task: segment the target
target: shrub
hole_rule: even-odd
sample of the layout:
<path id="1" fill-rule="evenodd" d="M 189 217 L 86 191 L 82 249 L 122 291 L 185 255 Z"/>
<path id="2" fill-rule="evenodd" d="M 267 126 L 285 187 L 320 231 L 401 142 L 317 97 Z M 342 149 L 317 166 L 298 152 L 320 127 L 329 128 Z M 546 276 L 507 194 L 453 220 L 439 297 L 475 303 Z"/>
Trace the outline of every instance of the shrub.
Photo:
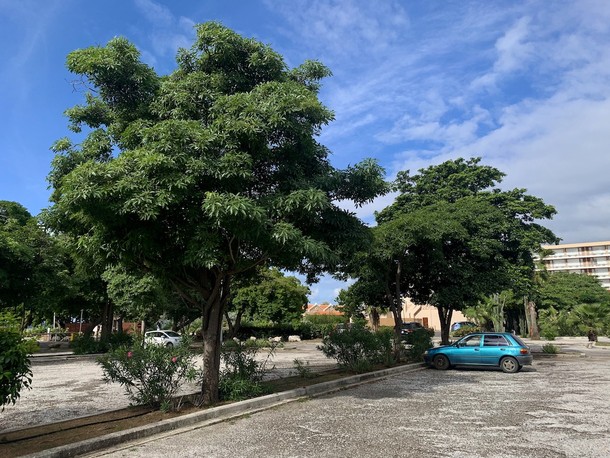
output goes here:
<path id="1" fill-rule="evenodd" d="M 419 362 L 423 360 L 424 352 L 433 346 L 433 344 L 429 330 L 425 328 L 423 329 L 417 329 L 405 336 L 404 341 L 407 345 L 407 357 L 409 361 Z M 433 336 L 434 330 L 432 334 Z"/>
<path id="2" fill-rule="evenodd" d="M 310 367 L 309 362 L 305 362 L 305 363 L 297 358 L 293 360 L 294 367 L 301 378 L 310 378 L 314 376 L 314 375 Z"/>
<path id="3" fill-rule="evenodd" d="M 551 326 L 545 326 L 542 328 L 541 335 L 547 340 L 551 340 L 549 341 L 555 340 L 558 334 L 557 335 L 557 330 L 555 327 Z"/>
<path id="4" fill-rule="evenodd" d="M 224 369 L 221 370 L 219 384 L 219 392 L 221 400 L 241 400 L 246 399 L 264 394 L 269 390 L 261 383 L 266 369 L 267 362 L 274 353 L 276 346 L 272 344 L 267 357 L 263 362 L 256 361 L 256 357 L 260 347 L 256 345 L 248 344 L 246 340 L 243 342 L 235 339 L 232 341 L 228 341 L 224 343 L 221 349 L 221 357 L 224 363 Z"/>
<path id="5" fill-rule="evenodd" d="M 336 359 L 340 367 L 356 372 L 363 372 L 370 369 L 374 364 L 387 364 L 393 361 L 393 336 L 392 332 L 383 331 L 375 334 L 360 324 L 355 324 L 341 332 L 332 332 L 322 340 L 322 345 L 317 347 L 328 357 Z"/>
<path id="6" fill-rule="evenodd" d="M 480 332 L 481 330 L 479 327 L 475 326 L 463 326 L 458 329 L 452 333 L 453 338 L 454 337 L 462 337 L 473 332 Z"/>
<path id="7" fill-rule="evenodd" d="M 14 329 L 8 328 L 0 328 L 0 359 L 1 363 L 0 378 L 0 403 L 3 407 L 7 404 L 15 404 L 20 396 L 20 392 L 23 388 L 30 389 L 32 378 L 27 346 L 23 340 L 20 332 Z"/>
<path id="8" fill-rule="evenodd" d="M 549 354 L 557 354 L 559 351 L 558 347 L 550 343 L 546 343 L 548 344 L 543 345 L 542 350 L 544 353 Z"/>
<path id="9" fill-rule="evenodd" d="M 77 337 L 72 341 L 70 345 L 75 354 L 92 354 L 105 353 L 110 350 L 125 346 L 129 346 L 133 345 L 134 339 L 131 334 L 123 333 L 113 333 L 107 338 L 98 340 L 90 334 L 86 334 Z"/>
<path id="10" fill-rule="evenodd" d="M 182 343 L 174 347 L 168 347 L 153 345 L 145 345 L 141 338 L 132 347 L 126 346 L 121 346 L 112 350 L 107 354 L 99 358 L 98 363 L 102 366 L 105 382 L 118 382 L 124 387 L 131 402 L 138 405 L 146 405 L 166 411 L 172 409 L 172 399 L 185 381 L 191 381 L 196 378 L 197 372 L 192 365 L 194 357 L 188 348 L 190 343 L 187 339 L 183 338 Z"/>

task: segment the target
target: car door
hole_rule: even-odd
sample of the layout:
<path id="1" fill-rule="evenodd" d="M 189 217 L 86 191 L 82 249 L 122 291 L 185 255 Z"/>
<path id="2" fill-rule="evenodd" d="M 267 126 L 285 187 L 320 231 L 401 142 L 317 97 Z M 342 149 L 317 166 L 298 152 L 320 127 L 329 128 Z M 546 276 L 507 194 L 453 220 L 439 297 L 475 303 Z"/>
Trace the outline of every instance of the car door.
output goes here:
<path id="1" fill-rule="evenodd" d="M 504 336 L 500 334 L 488 334 L 484 336 L 483 344 L 481 348 L 481 363 L 487 365 L 498 365 L 503 355 L 508 354 L 508 348 L 510 344 Z"/>
<path id="2" fill-rule="evenodd" d="M 481 334 L 474 334 L 465 337 L 458 342 L 450 362 L 453 364 L 476 365 L 481 364 L 481 355 L 480 353 L 482 338 Z"/>

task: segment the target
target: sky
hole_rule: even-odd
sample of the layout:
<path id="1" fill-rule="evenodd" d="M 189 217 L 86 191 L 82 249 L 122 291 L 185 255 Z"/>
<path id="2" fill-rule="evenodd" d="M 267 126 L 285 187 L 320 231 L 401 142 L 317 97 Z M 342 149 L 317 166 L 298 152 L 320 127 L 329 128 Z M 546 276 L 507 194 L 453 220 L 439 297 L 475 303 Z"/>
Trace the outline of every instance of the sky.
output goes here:
<path id="1" fill-rule="evenodd" d="M 319 97 L 335 114 L 335 121 L 324 129 L 319 140 L 332 151 L 331 162 L 340 169 L 368 157 L 376 158 L 385 169 L 389 181 L 401 170 L 416 171 L 451 159 L 477 157 L 506 173 L 502 188 L 523 188 L 558 209 L 554 219 L 543 223 L 566 243 L 610 240 L 610 2 L 605 0 L 553 1 L 493 0 L 248 0 L 0 0 L 0 199 L 19 202 L 35 215 L 50 204 L 47 177 L 53 155 L 49 149 L 55 141 L 70 134 L 63 111 L 84 101 L 64 63 L 69 51 L 107 43 L 113 36 L 124 36 L 137 46 L 144 61 L 162 75 L 174 71 L 176 50 L 193 44 L 195 24 L 213 20 L 273 47 L 292 68 L 308 59 L 319 60 L 331 69 L 333 76 L 325 80 Z M 342 284 L 328 277 L 311 286 L 310 302 L 333 302 Z M 353 211 L 368 224 L 374 224 L 374 212 L 392 203 L 394 196 L 388 195 Z"/>

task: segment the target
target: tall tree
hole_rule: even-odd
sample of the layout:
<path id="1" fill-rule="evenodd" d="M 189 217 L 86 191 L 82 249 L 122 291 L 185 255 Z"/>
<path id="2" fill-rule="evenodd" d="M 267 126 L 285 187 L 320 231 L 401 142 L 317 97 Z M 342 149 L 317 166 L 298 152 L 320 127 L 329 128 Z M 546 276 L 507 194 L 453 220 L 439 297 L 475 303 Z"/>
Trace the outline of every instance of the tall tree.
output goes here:
<path id="1" fill-rule="evenodd" d="M 61 310 L 64 305 L 62 300 L 71 293 L 72 283 L 67 253 L 62 248 L 59 238 L 46 231 L 37 218 L 32 216 L 22 205 L 15 202 L 0 201 L 0 308 L 8 308 L 21 317 L 21 326 L 29 325 L 35 316 L 42 318 L 52 316 L 53 312 Z"/>
<path id="2" fill-rule="evenodd" d="M 73 130 L 89 129 L 79 147 L 67 139 L 57 141 L 50 181 L 54 189 L 52 200 L 57 230 L 78 234 L 81 244 L 102 250 L 109 262 L 148 273 L 175 292 L 202 315 L 204 381 L 202 388 L 205 403 L 218 401 L 220 327 L 234 276 L 264 263 L 306 274 L 311 280 L 321 273 L 341 270 L 348 254 L 366 242 L 366 228 L 353 214 L 339 208 L 334 202 L 347 199 L 363 205 L 385 190 L 382 168 L 370 159 L 341 171 L 332 167 L 328 159 L 329 151 L 314 139 L 334 115 L 316 98 L 321 79 L 331 73 L 318 62 L 308 61 L 294 69 L 288 69 L 280 55 L 257 41 L 244 38 L 214 22 L 197 26 L 197 39 L 191 48 L 178 51 L 178 68 L 169 76 L 160 76 L 139 60 L 138 49 L 123 38 L 112 39 L 105 47 L 94 47 L 73 51 L 67 58 L 68 69 L 82 77 L 90 88 L 84 105 L 66 110 Z"/>
<path id="3" fill-rule="evenodd" d="M 443 343 L 448 341 L 452 312 L 475 304 L 484 296 L 499 292 L 512 286 L 517 280 L 531 276 L 534 268 L 533 254 L 542 244 L 556 241 L 556 237 L 548 230 L 534 221 L 551 217 L 556 211 L 540 199 L 526 194 L 524 189 L 504 191 L 494 187 L 505 175 L 495 168 L 479 165 L 480 158 L 467 159 L 458 159 L 424 169 L 412 176 L 407 172 L 399 173 L 396 184 L 399 194 L 394 203 L 378 214 L 373 247 L 369 251 L 369 263 L 357 265 L 354 274 L 357 278 L 371 279 L 373 273 L 384 286 L 389 305 L 398 320 L 403 298 L 409 297 L 417 304 L 434 304 L 438 309 Z"/>

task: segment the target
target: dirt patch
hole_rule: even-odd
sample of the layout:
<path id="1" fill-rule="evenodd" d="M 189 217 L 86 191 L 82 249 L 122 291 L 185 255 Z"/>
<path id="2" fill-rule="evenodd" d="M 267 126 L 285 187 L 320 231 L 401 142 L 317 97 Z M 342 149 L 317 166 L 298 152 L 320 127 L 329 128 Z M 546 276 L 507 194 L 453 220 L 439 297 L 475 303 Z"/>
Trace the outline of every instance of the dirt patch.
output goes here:
<path id="1" fill-rule="evenodd" d="M 192 413 L 206 408 L 195 406 L 188 400 L 182 404 L 179 411 L 165 413 L 160 411 L 142 407 L 132 407 L 80 418 L 52 423 L 29 428 L 0 433 L 0 455 L 4 458 L 17 457 L 121 431 L 146 425 Z M 309 378 L 297 377 L 290 377 L 272 380 L 265 382 L 271 392 L 280 392 L 333 380 L 351 375 L 338 370 L 312 374 Z"/>

